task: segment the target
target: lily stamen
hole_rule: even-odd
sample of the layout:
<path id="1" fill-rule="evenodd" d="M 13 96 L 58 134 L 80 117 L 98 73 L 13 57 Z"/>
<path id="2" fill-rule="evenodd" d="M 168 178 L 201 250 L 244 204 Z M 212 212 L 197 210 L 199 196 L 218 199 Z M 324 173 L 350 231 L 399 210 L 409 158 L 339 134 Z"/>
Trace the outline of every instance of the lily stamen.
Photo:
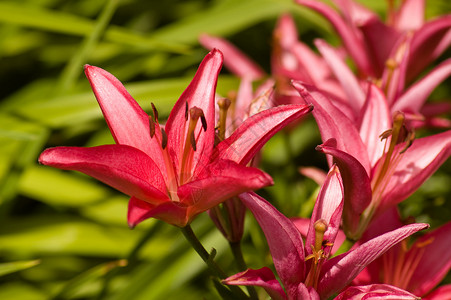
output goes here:
<path id="1" fill-rule="evenodd" d="M 195 131 L 199 118 L 201 121 L 202 127 L 204 131 L 207 129 L 207 125 L 203 110 L 197 107 L 192 107 L 189 111 L 189 122 L 188 129 L 183 150 L 183 154 L 182 158 L 181 167 L 180 182 L 183 183 L 191 176 L 191 166 L 192 162 L 193 152 L 197 150 L 196 144 L 196 140 Z"/>

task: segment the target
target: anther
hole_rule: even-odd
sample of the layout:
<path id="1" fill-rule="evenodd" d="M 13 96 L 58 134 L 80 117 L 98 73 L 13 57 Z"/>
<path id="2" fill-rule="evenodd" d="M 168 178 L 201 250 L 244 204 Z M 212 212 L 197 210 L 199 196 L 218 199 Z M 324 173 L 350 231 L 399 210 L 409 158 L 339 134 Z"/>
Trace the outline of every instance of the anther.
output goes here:
<path id="1" fill-rule="evenodd" d="M 185 120 L 188 121 L 188 113 L 189 107 L 188 106 L 188 102 L 185 102 Z"/>
<path id="2" fill-rule="evenodd" d="M 162 128 L 161 127 L 162 139 L 162 149 L 164 150 L 166 148 L 168 139 L 164 129 Z"/>
<path id="3" fill-rule="evenodd" d="M 153 110 L 154 121 L 157 122 L 158 122 L 158 112 L 153 102 L 151 102 L 152 112 Z"/>
<path id="4" fill-rule="evenodd" d="M 151 138 L 153 138 L 155 134 L 155 123 L 152 117 L 150 115 L 149 117 L 149 126 L 150 124 L 149 129 Z"/>

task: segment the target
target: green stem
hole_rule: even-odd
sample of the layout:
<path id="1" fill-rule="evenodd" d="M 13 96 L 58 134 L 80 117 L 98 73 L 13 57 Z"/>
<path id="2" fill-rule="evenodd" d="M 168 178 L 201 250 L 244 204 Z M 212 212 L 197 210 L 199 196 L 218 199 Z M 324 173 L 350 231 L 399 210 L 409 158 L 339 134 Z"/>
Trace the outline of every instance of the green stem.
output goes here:
<path id="1" fill-rule="evenodd" d="M 245 262 L 242 251 L 241 244 L 240 242 L 229 242 L 232 252 L 238 267 L 239 271 L 244 271 L 248 269 L 247 265 Z M 249 293 L 250 297 L 250 299 L 256 300 L 258 299 L 258 295 L 254 287 L 252 286 L 247 286 L 247 289 Z"/>
<path id="2" fill-rule="evenodd" d="M 193 248 L 207 265 L 209 269 L 212 274 L 220 279 L 225 279 L 227 276 L 225 272 L 218 266 L 214 260 L 214 254 L 209 254 L 194 233 L 190 225 L 181 228 L 182 233 Z M 227 286 L 238 298 L 236 299 L 250 299 L 238 286 Z"/>

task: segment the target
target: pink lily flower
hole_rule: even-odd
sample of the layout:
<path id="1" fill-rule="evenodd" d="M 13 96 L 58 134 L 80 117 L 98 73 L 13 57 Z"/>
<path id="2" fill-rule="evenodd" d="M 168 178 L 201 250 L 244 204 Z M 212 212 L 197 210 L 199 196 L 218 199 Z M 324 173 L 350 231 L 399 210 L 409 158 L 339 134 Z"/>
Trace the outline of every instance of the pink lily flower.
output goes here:
<path id="1" fill-rule="evenodd" d="M 315 107 L 313 114 L 317 122 L 324 144 L 319 146 L 318 150 L 328 155 L 328 161 L 331 166 L 335 162 L 339 167 L 342 175 L 345 189 L 345 199 L 343 217 L 343 227 L 348 238 L 357 239 L 361 236 L 373 218 L 407 198 L 428 178 L 434 173 L 437 169 L 451 154 L 451 130 L 438 134 L 414 140 L 413 144 L 409 147 L 411 140 L 404 142 L 405 134 L 404 117 L 403 113 L 396 113 L 393 120 L 383 94 L 376 86 L 370 85 L 359 122 L 352 121 L 341 111 L 324 95 L 315 88 L 295 81 L 293 84 L 307 103 L 312 103 Z M 380 136 L 383 132 L 386 143 L 379 141 Z"/>
<path id="2" fill-rule="evenodd" d="M 390 4 L 387 23 L 382 22 L 376 14 L 352 0 L 334 0 L 339 12 L 324 3 L 312 0 L 296 0 L 297 3 L 310 8 L 323 15 L 331 24 L 340 36 L 347 51 L 354 61 L 360 72 L 361 78 L 367 77 L 380 78 L 391 55 L 397 51 L 401 41 L 407 36 L 412 35 L 409 43 L 410 53 L 406 69 L 406 80 L 410 81 L 428 65 L 445 51 L 451 42 L 451 15 L 446 15 L 426 22 L 424 18 L 425 12 L 424 0 L 405 0 L 396 12 Z"/>
<path id="3" fill-rule="evenodd" d="M 331 250 L 336 238 L 340 224 L 343 205 L 343 189 L 341 177 L 337 167 L 333 166 L 329 172 L 317 198 L 306 239 L 305 248 L 301 234 L 291 220 L 283 215 L 267 201 L 254 193 L 248 193 L 238 196 L 252 212 L 263 231 L 268 242 L 275 268 L 284 288 L 283 288 L 270 269 L 266 267 L 256 270 L 250 269 L 227 278 L 223 282 L 230 285 L 254 285 L 263 287 L 274 300 L 311 299 L 326 299 L 346 287 L 364 267 L 381 255 L 394 245 L 414 233 L 429 226 L 425 224 L 412 224 L 382 235 L 371 240 L 352 251 L 330 258 Z"/>
<path id="4" fill-rule="evenodd" d="M 359 77 L 355 76 L 345 63 L 343 56 L 322 41 L 316 41 L 315 43 L 340 83 L 346 95 L 344 103 L 340 102 L 339 106 L 352 119 L 346 111 L 350 111 L 355 116 L 359 116 L 365 98 L 366 82 L 368 78 L 377 84 L 383 90 L 390 107 L 391 112 L 403 111 L 416 127 L 428 125 L 428 126 L 451 127 L 451 122 L 435 116 L 451 109 L 448 102 L 440 105 L 427 105 L 425 101 L 434 88 L 451 74 L 451 60 L 446 60 L 436 67 L 428 74 L 411 85 L 419 73 L 446 50 L 451 43 L 451 15 L 446 15 L 427 22 L 424 19 L 424 0 L 404 0 L 396 12 L 393 6 L 393 1 L 390 1 L 387 24 L 383 23 L 376 14 L 355 2 L 351 0 L 334 0 L 338 11 L 319 1 L 305 0 L 295 0 L 300 4 L 310 8 L 323 15 L 333 26 L 342 39 L 345 48 L 355 63 L 359 71 Z"/>
<path id="5" fill-rule="evenodd" d="M 407 239 L 396 245 L 380 257 L 365 268 L 354 280 L 353 284 L 389 284 L 405 290 L 423 299 L 448 299 L 451 291 L 451 285 L 445 285 L 434 291 L 434 289 L 443 279 L 448 273 L 451 267 L 451 254 L 449 250 L 451 246 L 451 222 L 448 223 L 436 229 L 425 234 L 411 243 Z M 359 242 L 363 242 L 386 232 L 402 226 L 397 209 L 391 209 L 375 220 Z"/>
<path id="6" fill-rule="evenodd" d="M 303 105 L 282 107 L 256 115 L 248 119 L 237 129 L 238 133 L 223 141 L 214 148 L 215 132 L 215 92 L 218 75 L 222 65 L 223 57 L 220 51 L 214 50 L 205 57 L 192 81 L 175 104 L 164 128 L 160 127 L 156 109 L 150 118 L 113 75 L 99 68 L 92 66 L 85 66 L 85 72 L 90 82 L 116 144 L 88 148 L 80 147 L 58 147 L 45 150 L 39 158 L 40 163 L 62 169 L 80 171 L 97 179 L 130 196 L 128 215 L 129 226 L 133 227 L 145 219 L 153 217 L 180 227 L 186 226 L 198 214 L 237 194 L 257 189 L 272 184 L 272 179 L 265 173 L 255 168 L 246 167 L 246 159 L 259 150 L 272 134 L 281 128 L 288 122 L 303 115 L 311 110 L 310 106 Z M 253 131 L 246 131 L 258 127 Z"/>
<path id="7" fill-rule="evenodd" d="M 392 115 L 397 111 L 402 111 L 417 124 L 422 124 L 418 121 L 428 122 L 430 124 L 436 124 L 442 127 L 447 127 L 451 126 L 450 122 L 441 122 L 434 116 L 450 109 L 449 102 L 436 106 L 429 105 L 425 102 L 433 90 L 443 81 L 451 75 L 451 58 L 443 62 L 434 68 L 422 78 L 407 88 L 404 87 L 405 67 L 394 70 L 387 67 L 385 77 L 380 82 L 376 83 L 384 93 L 387 104 Z M 315 44 L 327 63 L 329 64 L 334 75 L 340 83 L 344 91 L 346 101 L 341 101 L 336 105 L 352 120 L 358 120 L 365 103 L 366 93 L 368 89 L 368 80 L 363 81 L 356 77 L 344 60 L 335 49 L 322 40 L 315 40 Z M 406 61 L 407 55 L 400 57 L 400 65 L 404 66 Z M 331 98 L 336 102 L 336 98 Z"/>
<path id="8" fill-rule="evenodd" d="M 321 86 L 322 90 L 328 93 L 339 101 L 344 101 L 346 96 L 338 81 L 334 77 L 330 68 L 323 58 L 310 49 L 307 45 L 299 41 L 296 26 L 292 17 L 287 14 L 283 14 L 279 19 L 273 32 L 273 44 L 271 58 L 271 79 L 267 80 L 275 85 L 275 104 L 299 103 L 299 96 L 295 89 L 291 86 L 291 80 L 299 80 L 314 85 Z M 200 43 L 207 49 L 217 48 L 226 53 L 225 58 L 225 66 L 233 73 L 241 78 L 249 81 L 261 79 L 267 76 L 259 66 L 231 43 L 221 38 L 211 36 L 204 34 L 199 39 Z"/>

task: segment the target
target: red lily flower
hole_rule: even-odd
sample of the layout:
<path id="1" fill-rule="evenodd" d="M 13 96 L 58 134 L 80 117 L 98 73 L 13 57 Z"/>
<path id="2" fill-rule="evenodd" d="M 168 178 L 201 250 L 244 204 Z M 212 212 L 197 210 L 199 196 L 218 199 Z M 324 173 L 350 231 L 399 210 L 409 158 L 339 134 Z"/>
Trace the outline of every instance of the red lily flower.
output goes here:
<path id="1" fill-rule="evenodd" d="M 144 112 L 115 77 L 102 69 L 91 66 L 85 66 L 85 72 L 90 82 L 116 144 L 88 148 L 76 147 L 58 147 L 45 150 L 38 160 L 43 164 L 67 170 L 77 170 L 96 178 L 124 193 L 131 196 L 128 213 L 128 222 L 131 227 L 148 218 L 153 217 L 181 227 L 188 225 L 196 215 L 235 195 L 272 184 L 272 178 L 258 169 L 246 167 L 246 158 L 258 151 L 274 132 L 281 128 L 288 122 L 303 115 L 312 109 L 308 106 L 300 106 L 281 107 L 272 111 L 257 115 L 243 123 L 239 135 L 232 136 L 218 145 L 224 152 L 219 151 L 214 147 L 215 133 L 215 91 L 217 79 L 223 60 L 221 52 L 214 50 L 205 57 L 191 83 L 175 104 L 164 128 L 160 127 L 156 110 L 151 118 Z M 252 133 L 245 132 L 247 128 L 260 128 Z M 237 144 L 240 148 L 232 148 Z"/>
<path id="2" fill-rule="evenodd" d="M 293 83 L 307 103 L 312 103 L 315 107 L 313 114 L 319 127 L 324 145 L 318 146 L 318 150 L 328 155 L 329 164 L 336 163 L 339 167 L 342 174 L 345 190 L 345 200 L 343 218 L 343 226 L 347 236 L 353 239 L 358 239 L 374 217 L 407 198 L 428 178 L 434 173 L 437 169 L 451 154 L 451 130 L 438 134 L 422 138 L 416 139 L 409 148 L 409 142 L 403 142 L 404 115 L 400 113 L 395 114 L 393 121 L 383 94 L 376 86 L 371 85 L 365 103 L 365 108 L 361 113 L 360 121 L 356 123 L 347 118 L 329 99 L 315 88 L 298 82 Z M 391 137 L 385 136 L 387 140 L 385 144 L 379 140 L 380 133 L 391 133 Z"/>
<path id="3" fill-rule="evenodd" d="M 300 233 L 293 222 L 283 215 L 268 202 L 254 193 L 241 194 L 240 198 L 255 216 L 267 239 L 276 270 L 284 287 L 284 290 L 270 269 L 265 267 L 258 270 L 250 269 L 232 276 L 224 280 L 224 283 L 232 285 L 254 285 L 263 287 L 273 299 L 279 300 L 306 299 L 326 299 L 344 288 L 368 264 L 384 253 L 391 247 L 413 233 L 428 227 L 428 224 L 411 224 L 377 237 L 361 245 L 354 250 L 329 259 L 332 247 L 335 241 L 340 224 L 343 205 L 343 186 L 338 168 L 334 166 L 329 172 L 325 182 L 321 189 L 311 218 L 309 231 L 306 238 L 305 247 Z"/>
<path id="4" fill-rule="evenodd" d="M 356 278 L 353 283 L 356 284 L 376 284 L 380 283 L 387 284 L 401 288 L 423 299 L 431 299 L 436 296 L 439 299 L 448 299 L 451 287 L 451 285 L 446 285 L 434 291 L 433 290 L 443 279 L 449 271 L 451 267 L 451 253 L 449 250 L 451 246 L 451 222 L 448 223 L 436 229 L 425 234 L 411 243 L 407 239 L 396 245 L 387 252 L 365 268 Z M 361 243 L 376 236 L 402 226 L 397 209 L 391 209 L 375 220 L 362 237 Z M 428 297 L 432 292 L 432 298 Z"/>

